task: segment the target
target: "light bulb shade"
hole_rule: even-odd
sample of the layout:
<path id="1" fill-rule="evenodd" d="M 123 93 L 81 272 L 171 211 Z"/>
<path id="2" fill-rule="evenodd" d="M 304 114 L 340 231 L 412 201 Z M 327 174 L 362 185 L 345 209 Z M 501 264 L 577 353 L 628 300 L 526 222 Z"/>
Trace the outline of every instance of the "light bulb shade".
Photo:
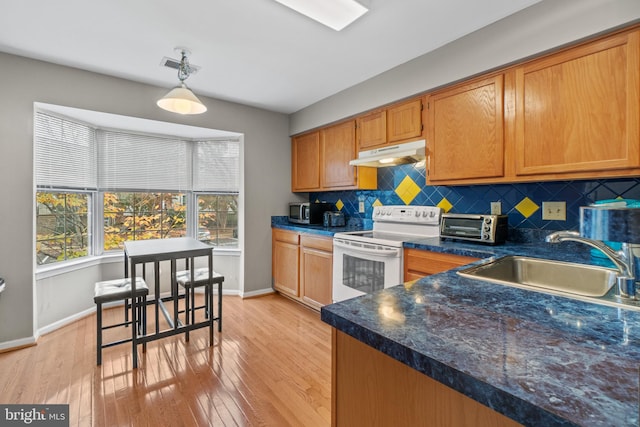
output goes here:
<path id="1" fill-rule="evenodd" d="M 161 108 L 168 111 L 180 114 L 188 115 L 189 114 L 200 114 L 206 112 L 207 108 L 195 95 L 191 90 L 187 88 L 185 84 L 174 88 L 162 98 L 157 101 L 157 105 Z"/>

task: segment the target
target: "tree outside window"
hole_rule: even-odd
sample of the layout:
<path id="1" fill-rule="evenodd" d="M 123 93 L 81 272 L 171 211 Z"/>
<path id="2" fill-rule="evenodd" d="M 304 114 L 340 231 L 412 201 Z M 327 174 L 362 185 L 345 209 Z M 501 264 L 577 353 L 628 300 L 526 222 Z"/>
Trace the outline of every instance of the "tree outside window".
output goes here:
<path id="1" fill-rule="evenodd" d="M 104 193 L 104 251 L 122 249 L 126 240 L 141 240 L 183 237 L 187 235 L 186 212 L 187 208 L 185 195 L 180 193 L 153 193 L 131 192 L 120 192 L 116 193 Z"/>
<path id="2" fill-rule="evenodd" d="M 90 246 L 88 220 L 90 194 L 86 193 L 44 192 L 37 192 L 36 199 L 36 258 L 39 265 L 76 258 L 88 255 Z"/>
<path id="3" fill-rule="evenodd" d="M 198 239 L 217 247 L 238 247 L 238 224 L 237 195 L 222 194 L 200 194 L 197 196 L 198 216 Z"/>

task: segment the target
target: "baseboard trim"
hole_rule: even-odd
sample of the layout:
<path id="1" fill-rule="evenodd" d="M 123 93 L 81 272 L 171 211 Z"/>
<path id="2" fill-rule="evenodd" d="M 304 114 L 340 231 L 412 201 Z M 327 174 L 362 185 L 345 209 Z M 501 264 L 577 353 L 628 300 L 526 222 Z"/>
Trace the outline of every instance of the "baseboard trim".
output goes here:
<path id="1" fill-rule="evenodd" d="M 249 298 L 261 296 L 274 293 L 276 292 L 271 288 L 266 288 L 264 289 L 247 292 L 242 292 L 240 293 L 240 297 L 244 299 Z"/>
<path id="2" fill-rule="evenodd" d="M 93 314 L 96 310 L 95 306 L 42 327 L 37 332 L 37 337 L 35 336 L 0 343 L 0 353 L 12 351 L 31 346 L 36 345 L 38 337 L 47 334 L 85 317 Z M 243 298 L 258 296 L 273 292 L 272 289 L 261 290 L 248 293 L 242 293 L 236 289 L 223 289 L 223 296 L 227 295 L 232 296 L 240 296 Z M 122 301 L 115 302 L 104 304 L 104 308 L 109 308 L 123 305 Z M 204 293 L 204 288 L 196 288 L 195 293 Z M 160 295 L 164 297 L 169 295 L 169 292 Z M 214 294 L 217 294 L 217 290 L 214 290 Z"/>
<path id="3" fill-rule="evenodd" d="M 0 343 L 0 353 L 3 353 L 21 349 L 27 347 L 33 346 L 37 344 L 36 338 L 32 336 L 33 337 L 23 338 L 16 340 Z"/>

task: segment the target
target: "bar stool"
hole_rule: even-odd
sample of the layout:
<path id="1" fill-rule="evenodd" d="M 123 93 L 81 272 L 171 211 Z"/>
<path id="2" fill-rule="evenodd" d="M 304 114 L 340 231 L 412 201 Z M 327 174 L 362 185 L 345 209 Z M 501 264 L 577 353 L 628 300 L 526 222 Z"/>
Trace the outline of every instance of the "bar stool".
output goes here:
<path id="1" fill-rule="evenodd" d="M 193 282 L 192 279 L 192 270 L 184 270 L 176 272 L 176 280 L 179 285 L 185 289 L 185 315 L 187 324 L 191 324 L 195 323 L 195 310 L 204 309 L 206 318 L 210 320 L 210 340 L 213 341 L 212 334 L 212 329 L 213 321 L 218 321 L 218 332 L 222 332 L 222 326 L 221 322 L 222 316 L 222 285 L 225 277 L 214 271 L 211 272 L 212 279 L 210 284 L 209 279 L 209 269 L 205 267 L 203 268 L 197 268 L 193 270 Z M 195 307 L 195 294 L 194 289 L 198 287 L 205 287 L 205 305 Z M 213 291 L 212 286 L 218 283 L 218 316 L 214 318 L 212 309 L 213 301 Z M 185 335 L 188 342 L 189 338 L 188 330 Z"/>
<path id="2" fill-rule="evenodd" d="M 132 342 L 134 333 L 146 335 L 146 298 L 149 292 L 149 289 L 146 283 L 141 277 L 136 277 L 136 290 L 135 295 L 132 294 L 131 285 L 131 279 L 127 278 L 96 282 L 94 290 L 94 301 L 96 305 L 97 329 L 97 365 L 101 365 L 102 361 L 102 349 L 113 346 L 125 343 Z M 102 305 L 105 303 L 125 300 L 125 312 L 129 306 L 128 299 L 137 300 L 138 317 L 138 325 L 132 325 L 132 337 L 111 342 L 104 344 L 102 335 L 103 331 L 112 328 L 131 325 L 132 321 L 128 320 L 128 315 L 124 322 L 104 326 L 102 323 Z M 143 351 L 146 350 L 146 343 L 143 343 Z"/>

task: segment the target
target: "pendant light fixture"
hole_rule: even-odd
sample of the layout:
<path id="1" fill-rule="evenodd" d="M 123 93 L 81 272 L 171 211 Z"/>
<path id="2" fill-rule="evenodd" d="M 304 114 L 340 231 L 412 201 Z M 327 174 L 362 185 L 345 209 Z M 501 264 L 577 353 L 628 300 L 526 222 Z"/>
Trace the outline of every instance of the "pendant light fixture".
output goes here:
<path id="1" fill-rule="evenodd" d="M 161 108 L 168 111 L 185 115 L 206 113 L 207 108 L 186 85 L 184 81 L 197 69 L 190 65 L 187 56 L 190 52 L 186 49 L 180 49 L 181 57 L 180 63 L 176 65 L 178 69 L 178 78 L 180 81 L 180 85 L 174 88 L 162 98 L 157 101 L 157 105 Z"/>

